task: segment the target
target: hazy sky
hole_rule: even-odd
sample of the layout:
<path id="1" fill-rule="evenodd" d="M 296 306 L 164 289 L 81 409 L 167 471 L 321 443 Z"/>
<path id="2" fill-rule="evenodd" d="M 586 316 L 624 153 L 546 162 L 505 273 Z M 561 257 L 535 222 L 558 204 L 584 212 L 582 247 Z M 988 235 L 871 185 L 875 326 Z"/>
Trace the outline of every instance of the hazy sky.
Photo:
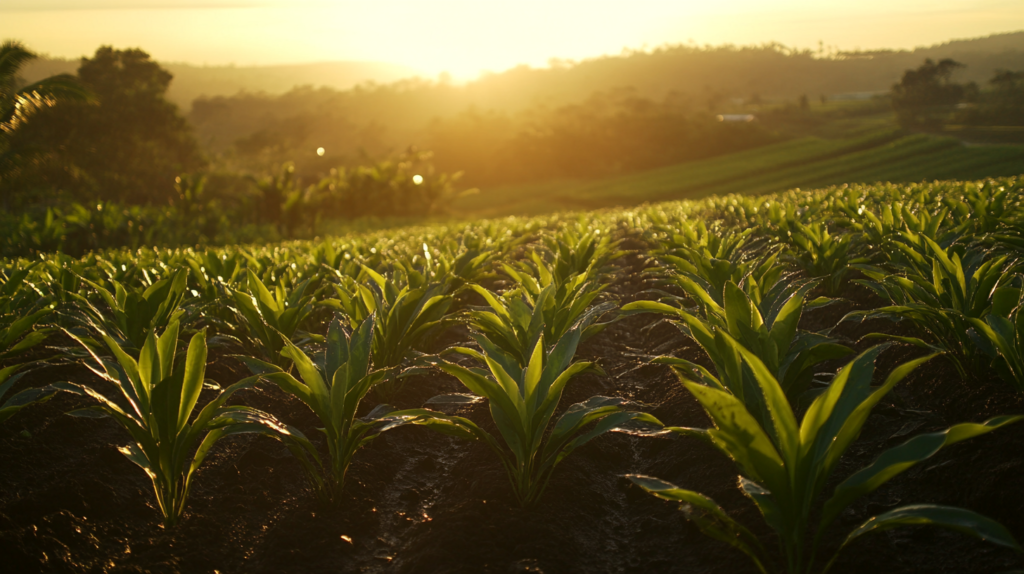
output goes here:
<path id="1" fill-rule="evenodd" d="M 1024 29 L 1024 0 L 672 0 L 515 0 L 0 0 L 0 39 L 20 39 L 37 52 L 73 58 L 92 54 L 98 46 L 141 47 L 159 61 L 201 64 L 273 64 L 341 60 L 385 61 L 412 66 L 430 77 L 445 70 L 464 80 L 484 70 L 499 71 L 520 64 L 543 66 L 552 58 L 581 59 L 666 44 L 756 44 L 773 41 L 800 48 L 817 47 L 819 40 L 841 49 L 906 48 Z"/>

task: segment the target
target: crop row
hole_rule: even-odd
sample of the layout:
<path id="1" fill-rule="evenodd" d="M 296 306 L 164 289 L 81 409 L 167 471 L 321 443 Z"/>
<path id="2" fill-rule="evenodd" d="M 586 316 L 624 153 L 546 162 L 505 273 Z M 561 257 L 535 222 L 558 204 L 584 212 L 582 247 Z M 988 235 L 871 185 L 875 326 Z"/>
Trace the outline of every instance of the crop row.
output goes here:
<path id="1" fill-rule="evenodd" d="M 701 531 L 746 553 L 761 571 L 807 572 L 822 567 L 818 537 L 847 506 L 945 447 L 1024 419 L 1011 414 L 913 437 L 827 490 L 843 454 L 859 436 L 872 409 L 898 383 L 925 361 L 950 360 L 967 385 L 980 373 L 991 372 L 1024 393 L 1024 213 L 1020 199 L 1024 181 L 999 181 L 839 187 L 756 197 L 733 196 L 596 213 L 418 228 L 272 246 L 101 252 L 77 259 L 58 254 L 1 263 L 0 396 L 0 423 L 31 404 L 65 391 L 92 401 L 71 415 L 112 417 L 131 437 L 119 450 L 148 474 L 167 527 L 182 518 L 195 471 L 219 438 L 241 433 L 263 434 L 286 445 L 324 505 L 339 504 L 347 468 L 357 451 L 382 433 L 407 424 L 486 444 L 500 460 L 520 505 L 536 504 L 560 461 L 587 442 L 612 431 L 644 436 L 685 435 L 708 441 L 736 463 L 741 487 L 778 536 L 776 554 L 708 497 L 649 476 L 629 475 L 634 483 L 661 498 L 676 501 Z M 596 363 L 574 360 L 578 346 L 613 322 L 639 313 L 661 316 L 677 326 L 706 355 L 698 362 L 670 356 L 653 359 L 672 368 L 714 424 L 706 429 L 667 426 L 624 397 L 598 396 L 561 408 L 562 389 L 581 373 L 602 371 Z M 839 303 L 854 280 L 886 303 L 874 309 L 849 312 L 840 322 L 887 318 L 912 327 L 909 334 L 872 333 L 879 344 L 859 353 L 830 330 L 812 332 L 799 328 L 804 313 Z M 968 509 L 926 504 L 900 507 L 870 518 L 850 533 L 841 547 L 865 534 L 908 524 L 934 524 L 1021 550 L 1005 527 Z M 242 390 L 272 384 L 307 405 L 322 425 L 321 436 L 309 437 L 271 413 L 245 405 Z M 393 408 L 410 376 L 441 371 L 458 379 L 466 392 L 435 397 L 416 409 Z M 650 286 L 642 299 L 620 306 L 608 289 L 627 275 L 624 244 L 643 252 Z M 98 384 L 65 381 L 28 389 L 18 383 L 28 371 L 53 362 L 80 362 L 98 376 Z M 252 375 L 223 387 L 204 377 L 210 347 L 244 362 Z M 876 357 L 891 344 L 920 347 L 923 356 L 894 368 L 880 385 L 872 386 Z M 488 424 L 448 412 L 486 400 L 492 419 Z M 452 328 L 470 339 L 439 351 L 436 342 Z M 833 374 L 821 374 L 822 364 L 846 363 Z M 216 395 L 200 406 L 204 387 Z"/>

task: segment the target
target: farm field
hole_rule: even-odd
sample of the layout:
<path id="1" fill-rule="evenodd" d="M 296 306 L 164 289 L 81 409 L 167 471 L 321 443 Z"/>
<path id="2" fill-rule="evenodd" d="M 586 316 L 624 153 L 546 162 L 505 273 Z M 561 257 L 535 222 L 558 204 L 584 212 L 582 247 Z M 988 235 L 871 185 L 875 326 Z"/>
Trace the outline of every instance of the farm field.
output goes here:
<path id="1" fill-rule="evenodd" d="M 104 251 L 76 259 L 62 255 L 2 261 L 0 343 L 0 555 L 10 572 L 820 572 L 836 556 L 830 572 L 1012 572 L 1024 569 L 1024 490 L 1024 180 L 1016 178 L 860 185 L 855 180 L 914 180 L 922 173 L 1020 172 L 1020 147 L 967 148 L 952 140 L 879 131 L 841 141 L 798 140 L 722 159 L 661 170 L 585 191 L 611 204 L 640 188 L 649 202 L 675 194 L 671 179 L 695 182 L 694 193 L 723 195 L 635 207 L 416 227 L 262 246 Z M 517 202 L 528 213 L 531 199 L 522 187 Z M 829 188 L 845 172 L 852 183 Z"/>
<path id="2" fill-rule="evenodd" d="M 453 208 L 459 213 L 486 217 L 511 214 L 526 215 L 562 210 L 591 209 L 737 193 L 772 193 L 794 188 L 811 189 L 845 183 L 866 183 L 883 182 L 906 183 L 946 179 L 970 179 L 1017 175 L 1024 171 L 1024 145 L 969 145 L 954 138 L 922 134 L 908 134 L 892 127 L 890 122 L 860 121 L 837 130 L 829 138 L 812 135 L 729 155 L 611 178 L 594 180 L 571 180 L 499 186 L 460 200 Z"/>

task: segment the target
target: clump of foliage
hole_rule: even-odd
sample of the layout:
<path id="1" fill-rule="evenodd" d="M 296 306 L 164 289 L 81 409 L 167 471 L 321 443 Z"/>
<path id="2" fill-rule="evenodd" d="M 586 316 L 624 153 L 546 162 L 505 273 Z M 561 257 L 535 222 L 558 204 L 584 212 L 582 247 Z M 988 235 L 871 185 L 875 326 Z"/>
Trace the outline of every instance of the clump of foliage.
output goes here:
<path id="1" fill-rule="evenodd" d="M 568 332 L 548 350 L 542 337 L 536 342 L 527 364 L 522 365 L 513 357 L 483 337 L 476 338 L 483 351 L 454 347 L 453 352 L 469 356 L 487 366 L 489 372 L 468 368 L 449 361 L 438 362 L 438 367 L 457 378 L 474 396 L 460 395 L 437 397 L 431 403 L 464 403 L 486 398 L 504 447 L 487 431 L 467 419 L 454 417 L 449 419 L 462 433 L 458 433 L 448 425 L 436 429 L 451 434 L 459 434 L 472 440 L 482 440 L 498 455 L 510 479 L 517 500 L 521 506 L 530 506 L 540 499 L 557 464 L 574 450 L 598 436 L 634 421 L 661 426 L 660 422 L 649 414 L 642 413 L 630 402 L 620 398 L 597 396 L 571 406 L 549 427 L 565 387 L 573 377 L 588 372 L 603 373 L 593 362 L 572 362 L 583 331 L 577 326 Z M 589 431 L 583 429 L 593 423 Z"/>
<path id="2" fill-rule="evenodd" d="M 917 70 L 907 70 L 899 83 L 893 85 L 892 96 L 893 107 L 901 124 L 912 127 L 937 127 L 950 116 L 958 103 L 977 98 L 977 86 L 973 84 L 964 85 L 952 81 L 952 74 L 964 64 L 946 58 L 938 62 L 928 59 Z"/>
<path id="3" fill-rule="evenodd" d="M 329 454 L 328 460 L 323 462 L 315 450 L 303 437 L 297 435 L 287 438 L 292 452 L 297 455 L 322 502 L 339 504 L 343 490 L 345 475 L 355 453 L 383 432 L 410 423 L 426 424 L 421 410 L 399 411 L 388 405 L 380 405 L 364 416 L 357 418 L 360 404 L 374 387 L 388 378 L 394 369 L 375 369 L 371 360 L 374 319 L 371 315 L 354 328 L 350 335 L 336 317 L 330 324 L 323 353 L 311 358 L 287 339 L 281 337 L 286 347 L 282 354 L 293 362 L 301 380 L 273 365 L 250 358 L 241 358 L 257 376 L 276 384 L 283 390 L 299 399 L 313 411 L 324 426 L 320 429 L 326 438 Z"/>
<path id="4" fill-rule="evenodd" d="M 118 50 L 104 45 L 90 58 L 83 58 L 77 73 L 78 83 L 93 93 L 95 103 L 57 106 L 39 113 L 27 126 L 16 142 L 20 146 L 62 149 L 57 168 L 34 172 L 31 179 L 22 181 L 21 190 L 57 188 L 69 191 L 73 197 L 83 202 L 106 201 L 141 204 L 167 204 L 172 195 L 176 176 L 203 168 L 205 162 L 184 118 L 179 113 L 176 106 L 164 98 L 173 76 L 139 49 Z"/>
<path id="5" fill-rule="evenodd" d="M 776 378 L 756 356 L 731 339 L 727 341 L 750 368 L 774 424 L 769 429 L 739 396 L 682 377 L 683 385 L 699 401 L 715 426 L 709 429 L 671 428 L 676 433 L 698 436 L 710 442 L 738 465 L 740 490 L 753 501 L 766 522 L 777 534 L 785 571 L 792 574 L 816 571 L 820 534 L 852 503 L 949 445 L 987 433 L 1024 418 L 1020 416 L 1001 416 L 981 424 L 965 423 L 940 432 L 919 435 L 880 454 L 876 460 L 839 484 L 819 511 L 815 506 L 845 452 L 859 435 L 873 407 L 901 380 L 932 355 L 897 366 L 880 387 L 871 388 L 875 360 L 883 347 L 869 349 L 847 364 L 811 405 L 799 423 Z M 762 573 L 776 570 L 758 538 L 726 514 L 718 504 L 706 496 L 649 476 L 629 475 L 634 483 L 662 499 L 681 502 L 685 514 L 702 532 L 745 553 Z M 965 509 L 928 504 L 902 506 L 870 518 L 850 532 L 836 553 L 864 534 L 910 525 L 929 524 L 947 528 L 1020 551 L 1020 547 L 1006 528 L 992 520 Z"/>
<path id="6" fill-rule="evenodd" d="M 115 340 L 108 336 L 101 337 L 114 359 L 102 358 L 92 352 L 90 345 L 79 339 L 91 356 L 90 370 L 118 391 L 119 396 L 113 399 L 87 385 L 66 383 L 70 388 L 95 400 L 96 405 L 72 411 L 72 415 L 88 417 L 100 416 L 113 418 L 131 437 L 131 443 L 117 449 L 151 478 L 165 526 L 175 526 L 183 515 L 195 472 L 219 438 L 236 434 L 253 432 L 293 441 L 302 438 L 298 432 L 283 425 L 270 415 L 246 406 L 229 406 L 225 404 L 232 395 L 255 384 L 256 376 L 242 380 L 221 391 L 193 419 L 192 414 L 205 384 L 207 349 L 205 333 L 201 332 L 192 337 L 184 360 L 176 360 L 179 326 L 175 320 L 158 337 L 155 329 L 149 330 L 137 359 L 125 352 Z"/>
<path id="7" fill-rule="evenodd" d="M 64 74 L 50 77 L 26 86 L 18 86 L 18 74 L 23 65 L 38 57 L 19 42 L 8 40 L 0 44 L 0 193 L 3 197 L 5 210 L 11 207 L 9 198 L 16 190 L 20 177 L 55 151 L 56 145 L 31 145 L 23 141 L 26 132 L 31 130 L 37 114 L 49 108 L 77 103 L 86 103 L 92 101 L 92 94 L 71 76 Z"/>

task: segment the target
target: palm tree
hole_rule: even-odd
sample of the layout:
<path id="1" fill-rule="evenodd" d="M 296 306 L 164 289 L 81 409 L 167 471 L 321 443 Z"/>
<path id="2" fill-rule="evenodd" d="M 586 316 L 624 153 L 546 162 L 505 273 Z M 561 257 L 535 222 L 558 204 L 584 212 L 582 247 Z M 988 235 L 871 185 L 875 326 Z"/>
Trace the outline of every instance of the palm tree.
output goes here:
<path id="1" fill-rule="evenodd" d="M 47 151 L 36 149 L 19 149 L 12 147 L 11 142 L 33 114 L 43 109 L 65 102 L 89 102 L 94 100 L 93 95 L 70 74 L 63 74 L 46 78 L 32 84 L 19 88 L 17 80 L 19 70 L 23 65 L 37 56 L 26 48 L 20 42 L 8 40 L 0 44 L 0 185 L 35 157 Z"/>

